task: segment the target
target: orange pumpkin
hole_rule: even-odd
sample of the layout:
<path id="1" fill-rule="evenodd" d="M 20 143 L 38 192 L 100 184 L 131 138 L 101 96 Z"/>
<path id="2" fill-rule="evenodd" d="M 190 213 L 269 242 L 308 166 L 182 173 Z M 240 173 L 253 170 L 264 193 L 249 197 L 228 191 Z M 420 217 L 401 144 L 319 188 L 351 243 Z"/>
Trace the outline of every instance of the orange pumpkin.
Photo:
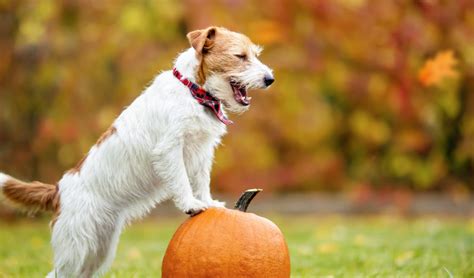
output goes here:
<path id="1" fill-rule="evenodd" d="M 162 269 L 162 277 L 171 277 L 175 278 L 190 277 L 290 277 L 290 262 L 288 250 L 284 237 L 279 229 L 274 223 L 267 219 L 254 214 L 245 212 L 250 202 L 261 189 L 252 189 L 246 191 L 236 204 L 235 209 L 217 208 L 210 208 L 199 214 L 186 220 L 178 229 L 171 240 L 163 260 Z"/>

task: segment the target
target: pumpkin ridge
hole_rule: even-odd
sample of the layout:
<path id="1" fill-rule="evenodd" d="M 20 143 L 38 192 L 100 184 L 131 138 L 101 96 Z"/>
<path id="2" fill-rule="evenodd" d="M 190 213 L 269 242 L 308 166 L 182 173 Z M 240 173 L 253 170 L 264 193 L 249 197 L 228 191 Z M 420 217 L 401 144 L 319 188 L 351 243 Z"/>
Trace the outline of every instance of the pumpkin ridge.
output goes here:
<path id="1" fill-rule="evenodd" d="M 200 215 L 194 216 L 195 218 L 190 218 L 190 219 L 192 222 L 192 235 L 190 238 L 192 239 L 197 237 L 195 236 L 199 236 L 199 232 L 201 231 L 203 227 L 207 227 L 207 218 L 204 218 L 204 221 L 197 221 L 198 218 L 197 217 L 201 216 L 202 218 L 203 214 L 201 212 Z M 196 263 L 195 262 L 197 258 L 194 257 L 190 255 L 189 254 L 193 254 L 190 252 L 188 252 L 188 258 L 187 261 Z M 191 266 L 189 265 L 188 264 L 186 268 L 188 268 Z M 208 213 L 210 212 L 212 211 L 208 211 Z M 200 255 L 199 253 L 198 256 Z"/>
<path id="2" fill-rule="evenodd" d="M 213 212 L 215 212 L 215 213 L 214 217 L 210 220 L 209 221 L 209 226 L 212 232 L 208 233 L 205 237 L 209 239 L 208 242 L 207 240 L 209 248 L 214 249 L 219 247 L 219 245 L 218 241 L 213 240 L 221 235 L 217 234 L 214 232 L 220 228 L 218 226 L 221 221 L 221 218 L 225 216 L 226 211 L 222 209 L 218 208 L 213 208 Z M 211 262 L 208 262 L 208 264 L 215 265 L 220 263 L 216 262 L 215 262 L 214 258 L 211 258 Z M 214 277 L 212 271 L 212 269 L 210 274 L 209 271 L 206 271 L 206 276 L 210 277 Z"/>
<path id="3" fill-rule="evenodd" d="M 232 222 L 231 220 L 232 226 L 231 228 L 232 238 L 239 238 L 240 235 L 236 234 L 238 230 L 237 228 L 236 230 L 237 220 L 238 211 L 232 211 Z M 231 277 L 233 273 L 229 273 L 233 270 L 229 269 L 227 269 L 226 277 Z M 240 251 L 238 250 L 231 250 L 231 253 L 235 254 L 236 251 Z M 234 247 L 235 249 L 235 246 Z"/>
<path id="4" fill-rule="evenodd" d="M 188 222 L 192 219 L 188 219 L 183 223 L 182 223 L 178 229 L 179 233 L 177 238 L 177 243 L 172 247 L 176 250 L 179 250 L 181 247 L 186 234 L 192 229 L 192 225 L 188 225 L 190 224 Z M 172 242 L 174 242 L 174 240 L 176 239 L 172 238 Z M 175 266 L 172 267 L 175 268 Z"/>

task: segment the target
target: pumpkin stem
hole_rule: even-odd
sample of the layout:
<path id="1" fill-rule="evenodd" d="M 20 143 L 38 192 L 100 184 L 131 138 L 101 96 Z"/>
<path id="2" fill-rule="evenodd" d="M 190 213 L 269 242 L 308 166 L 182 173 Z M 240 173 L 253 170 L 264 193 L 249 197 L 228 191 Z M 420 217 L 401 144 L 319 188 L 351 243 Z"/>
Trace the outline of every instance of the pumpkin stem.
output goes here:
<path id="1" fill-rule="evenodd" d="M 249 189 L 244 192 L 235 204 L 234 209 L 237 209 L 243 212 L 246 212 L 249 205 L 252 200 L 258 193 L 262 191 L 262 189 Z"/>

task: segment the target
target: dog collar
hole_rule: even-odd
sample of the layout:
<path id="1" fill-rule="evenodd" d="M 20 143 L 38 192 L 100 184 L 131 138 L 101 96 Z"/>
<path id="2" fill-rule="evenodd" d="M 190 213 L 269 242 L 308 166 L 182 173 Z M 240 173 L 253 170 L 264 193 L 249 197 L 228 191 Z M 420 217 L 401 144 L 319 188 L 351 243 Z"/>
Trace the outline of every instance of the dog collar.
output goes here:
<path id="1" fill-rule="evenodd" d="M 223 113 L 221 107 L 221 101 L 214 97 L 208 92 L 195 83 L 184 77 L 182 75 L 176 68 L 173 68 L 173 75 L 183 84 L 188 87 L 190 91 L 192 96 L 198 101 L 198 103 L 209 108 L 216 116 L 220 121 L 226 125 L 233 124 L 233 122 L 226 117 Z"/>

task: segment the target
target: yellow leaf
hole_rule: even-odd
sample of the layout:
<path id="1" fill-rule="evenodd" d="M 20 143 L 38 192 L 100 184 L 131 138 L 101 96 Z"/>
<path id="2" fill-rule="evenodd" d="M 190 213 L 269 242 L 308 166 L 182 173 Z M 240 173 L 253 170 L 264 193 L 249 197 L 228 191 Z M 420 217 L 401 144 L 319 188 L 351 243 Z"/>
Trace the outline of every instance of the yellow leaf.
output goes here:
<path id="1" fill-rule="evenodd" d="M 354 239 L 354 244 L 359 246 L 363 246 L 366 245 L 367 241 L 364 235 L 360 234 L 358 234 Z"/>
<path id="2" fill-rule="evenodd" d="M 141 259 L 142 255 L 139 249 L 134 247 L 130 249 L 127 255 L 128 259 L 135 260 Z"/>
<path id="3" fill-rule="evenodd" d="M 472 219 L 469 221 L 468 228 L 468 229 L 471 233 L 472 234 L 474 235 L 474 219 Z"/>
<path id="4" fill-rule="evenodd" d="M 418 73 L 418 79 L 424 86 L 437 85 L 445 78 L 450 77 L 457 77 L 458 73 L 454 66 L 459 62 L 454 56 L 453 50 L 445 50 L 447 51 L 438 52 L 434 58 L 427 60 L 423 66 Z"/>
<path id="5" fill-rule="evenodd" d="M 318 252 L 325 254 L 333 253 L 338 251 L 338 246 L 336 244 L 332 243 L 324 243 L 318 246 Z"/>
<path id="6" fill-rule="evenodd" d="M 411 251 L 407 251 L 399 255 L 395 258 L 395 263 L 397 266 L 401 266 L 406 264 L 407 263 L 413 258 L 414 254 L 414 252 L 410 250 Z"/>
<path id="7" fill-rule="evenodd" d="M 297 252 L 301 255 L 306 256 L 311 254 L 311 248 L 308 246 L 300 246 L 297 248 Z"/>
<path id="8" fill-rule="evenodd" d="M 38 237 L 34 236 L 36 237 L 31 238 L 31 239 L 30 243 L 33 248 L 38 249 L 44 246 L 44 242 L 42 238 Z"/>

